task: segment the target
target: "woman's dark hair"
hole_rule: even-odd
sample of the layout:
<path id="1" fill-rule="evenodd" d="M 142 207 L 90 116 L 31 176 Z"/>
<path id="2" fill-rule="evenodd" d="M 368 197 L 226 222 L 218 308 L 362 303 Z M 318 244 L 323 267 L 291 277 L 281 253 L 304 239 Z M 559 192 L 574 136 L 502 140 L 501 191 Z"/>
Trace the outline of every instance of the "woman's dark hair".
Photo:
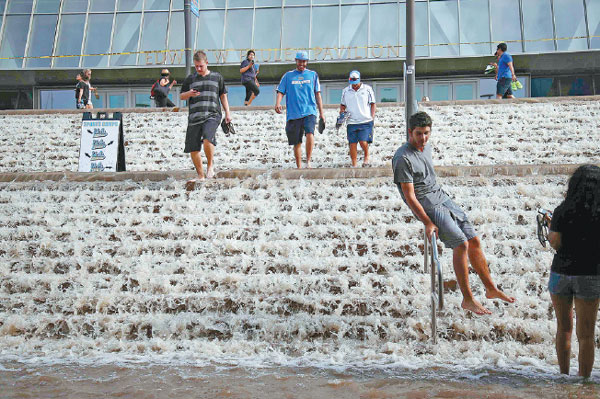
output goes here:
<path id="1" fill-rule="evenodd" d="M 562 205 L 566 207 L 569 211 L 575 212 L 577 216 L 590 221 L 600 221 L 600 167 L 590 164 L 584 165 L 577 168 L 569 180 L 565 199 Z"/>
<path id="2" fill-rule="evenodd" d="M 248 58 L 250 54 L 252 54 L 256 55 L 254 50 L 251 49 L 247 51 L 246 59 L 247 58 Z"/>

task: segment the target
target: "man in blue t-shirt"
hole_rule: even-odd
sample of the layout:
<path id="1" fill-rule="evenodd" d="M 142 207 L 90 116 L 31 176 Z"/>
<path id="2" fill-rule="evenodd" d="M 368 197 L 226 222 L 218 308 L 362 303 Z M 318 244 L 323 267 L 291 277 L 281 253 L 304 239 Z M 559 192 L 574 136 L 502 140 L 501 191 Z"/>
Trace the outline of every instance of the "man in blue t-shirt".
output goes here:
<path id="1" fill-rule="evenodd" d="M 497 46 L 497 50 L 495 54 L 498 58 L 498 62 L 496 78 L 497 82 L 497 99 L 506 98 L 515 98 L 511 89 L 511 83 L 518 80 L 517 79 L 514 69 L 512 56 L 507 51 L 507 47 L 506 43 L 501 43 Z"/>
<path id="2" fill-rule="evenodd" d="M 306 135 L 306 167 L 311 168 L 311 157 L 314 144 L 314 133 L 316 122 L 317 108 L 324 125 L 323 110 L 320 85 L 317 73 L 306 68 L 308 61 L 308 54 L 304 51 L 298 51 L 295 58 L 297 68 L 284 74 L 277 88 L 277 94 L 275 110 L 278 114 L 282 113 L 281 99 L 286 95 L 286 107 L 287 113 L 286 132 L 289 145 L 293 145 L 294 154 L 297 168 L 301 169 L 301 152 L 302 136 Z"/>

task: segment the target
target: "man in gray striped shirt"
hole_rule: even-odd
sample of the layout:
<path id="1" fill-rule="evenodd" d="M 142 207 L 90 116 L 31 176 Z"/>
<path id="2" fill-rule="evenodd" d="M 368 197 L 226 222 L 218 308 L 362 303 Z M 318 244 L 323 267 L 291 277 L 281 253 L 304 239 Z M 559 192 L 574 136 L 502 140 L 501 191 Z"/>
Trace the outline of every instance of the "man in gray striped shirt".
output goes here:
<path id="1" fill-rule="evenodd" d="M 207 55 L 202 51 L 197 51 L 193 58 L 196 72 L 186 77 L 182 85 L 180 99 L 188 101 L 189 108 L 188 125 L 186 134 L 185 153 L 189 153 L 198 175 L 195 180 L 205 180 L 200 152 L 203 146 L 207 161 L 207 169 L 206 178 L 214 178 L 213 158 L 216 144 L 216 132 L 221 122 L 221 105 L 225 112 L 225 119 L 227 123 L 231 122 L 227 93 L 223 77 L 217 72 L 213 72 L 208 69 Z"/>

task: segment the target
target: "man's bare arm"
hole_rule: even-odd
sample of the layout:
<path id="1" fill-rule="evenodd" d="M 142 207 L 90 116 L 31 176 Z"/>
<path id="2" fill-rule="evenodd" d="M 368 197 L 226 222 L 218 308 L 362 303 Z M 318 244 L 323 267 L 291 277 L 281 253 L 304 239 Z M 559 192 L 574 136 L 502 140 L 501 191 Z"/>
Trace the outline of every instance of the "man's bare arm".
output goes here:
<path id="1" fill-rule="evenodd" d="M 514 81 L 518 80 L 517 79 L 514 69 L 513 62 L 509 62 L 508 65 L 512 75 L 512 80 Z"/>
<path id="2" fill-rule="evenodd" d="M 438 236 L 438 229 L 425 212 L 421 204 L 417 199 L 414 191 L 414 187 L 413 183 L 400 183 L 403 194 L 409 207 L 417 217 L 425 226 L 427 237 L 431 238 L 431 236 L 435 231 L 436 237 Z"/>

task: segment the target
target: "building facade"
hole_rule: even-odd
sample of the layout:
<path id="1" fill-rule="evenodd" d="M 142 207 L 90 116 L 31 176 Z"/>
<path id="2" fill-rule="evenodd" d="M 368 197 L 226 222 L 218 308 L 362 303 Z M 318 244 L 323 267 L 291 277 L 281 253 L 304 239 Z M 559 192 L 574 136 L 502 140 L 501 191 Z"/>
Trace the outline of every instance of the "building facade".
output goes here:
<path id="1" fill-rule="evenodd" d="M 183 0 L 0 0 L 0 108 L 73 108 L 75 76 L 83 67 L 93 69 L 92 85 L 97 87 L 100 98 L 94 101 L 96 107 L 116 108 L 152 105 L 149 92 L 161 69 L 167 67 L 180 83 L 185 76 Z M 405 54 L 405 0 L 200 0 L 199 16 L 192 15 L 192 48 L 206 50 L 212 69 L 221 72 L 229 84 L 231 105 L 243 104 L 244 90 L 240 83 L 239 65 L 248 49 L 254 49 L 260 69 L 261 92 L 254 105 L 274 105 L 275 86 L 283 73 L 294 68 L 294 54 L 299 49 L 309 50 L 309 68 L 317 70 L 321 78 L 325 103 L 338 104 L 349 70 L 359 69 L 365 81 L 373 85 L 379 102 L 403 101 L 403 65 Z M 493 54 L 498 43 L 505 42 L 514 58 L 517 75 L 525 87 L 517 92 L 518 97 L 586 95 L 600 94 L 600 0 L 416 0 L 416 11 L 417 99 L 426 96 L 432 100 L 477 99 L 494 97 L 495 79 L 482 73 L 486 65 L 494 60 Z M 172 92 L 173 101 L 178 104 L 178 89 L 176 85 Z"/>

